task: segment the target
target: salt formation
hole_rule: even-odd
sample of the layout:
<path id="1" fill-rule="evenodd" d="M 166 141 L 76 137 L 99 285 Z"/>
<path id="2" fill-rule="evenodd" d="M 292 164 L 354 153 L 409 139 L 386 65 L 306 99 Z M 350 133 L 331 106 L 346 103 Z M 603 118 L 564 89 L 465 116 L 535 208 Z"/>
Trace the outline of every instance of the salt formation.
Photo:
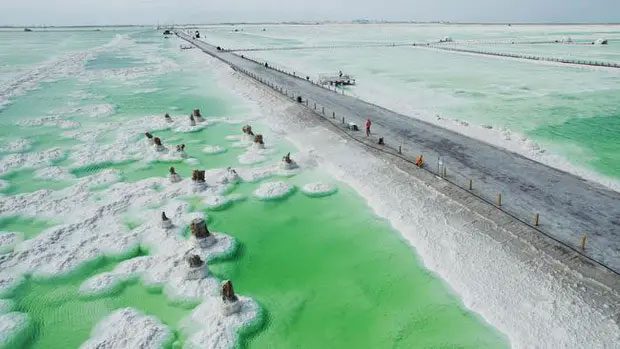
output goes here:
<path id="1" fill-rule="evenodd" d="M 237 183 L 240 181 L 240 177 L 237 171 L 231 167 L 226 168 L 226 172 L 225 176 L 222 179 L 221 183 L 225 184 L 232 183 Z"/>
<path id="2" fill-rule="evenodd" d="M 190 223 L 191 236 L 191 240 L 193 245 L 199 248 L 207 248 L 211 246 L 215 243 L 215 237 L 209 231 L 205 221 L 203 218 L 196 218 Z"/>
<path id="3" fill-rule="evenodd" d="M 67 180 L 75 178 L 75 176 L 67 170 L 63 168 L 56 166 L 47 166 L 49 167 L 40 168 L 34 172 L 34 177 L 39 179 L 52 180 L 58 181 L 61 180 Z"/>
<path id="4" fill-rule="evenodd" d="M 249 143 L 254 141 L 254 138 L 255 136 L 250 125 L 246 125 L 242 127 L 243 136 L 241 139 L 241 140 L 246 142 Z"/>
<path id="5" fill-rule="evenodd" d="M 192 113 L 189 118 L 190 118 L 190 126 L 196 126 L 196 121 Z"/>
<path id="6" fill-rule="evenodd" d="M 281 164 L 282 169 L 287 170 L 291 170 L 296 168 L 299 166 L 291 159 L 290 155 L 290 151 L 286 156 L 283 157 Z"/>
<path id="7" fill-rule="evenodd" d="M 197 122 L 203 122 L 205 121 L 202 116 L 199 109 L 194 109 L 193 112 L 193 116 Z"/>
<path id="8" fill-rule="evenodd" d="M 30 140 L 22 138 L 20 138 L 15 140 L 4 143 L 6 144 L 0 145 L 0 152 L 11 153 L 23 152 L 27 150 L 32 146 L 32 142 Z"/>
<path id="9" fill-rule="evenodd" d="M 163 145 L 160 138 L 159 137 L 155 137 L 153 140 L 153 142 L 155 146 L 155 150 L 158 152 L 163 152 L 167 150 Z"/>
<path id="10" fill-rule="evenodd" d="M 316 183 L 311 183 L 307 184 L 302 187 L 302 192 L 307 195 L 313 197 L 318 197 L 327 196 L 332 194 L 336 192 L 336 187 L 331 185 L 319 182 L 314 182 Z"/>
<path id="11" fill-rule="evenodd" d="M 59 160 L 64 156 L 64 152 L 59 148 L 53 148 L 41 152 L 21 153 L 15 153 L 7 155 L 0 159 L 0 175 L 2 175 L 13 170 L 17 170 L 19 168 L 31 168 L 36 169 L 45 166 L 51 165 L 55 160 Z"/>
<path id="12" fill-rule="evenodd" d="M 254 138 L 254 147 L 260 149 L 264 149 L 265 147 L 263 136 L 260 134 L 256 134 Z"/>
<path id="13" fill-rule="evenodd" d="M 196 193 L 205 190 L 207 187 L 205 179 L 205 171 L 203 170 L 193 170 L 192 177 L 192 185 L 191 187 L 193 192 Z"/>
<path id="14" fill-rule="evenodd" d="M 161 227 L 164 229 L 169 229 L 173 227 L 172 221 L 166 216 L 165 212 L 162 212 L 161 215 L 162 220 L 161 223 Z"/>
<path id="15" fill-rule="evenodd" d="M 163 347 L 172 340 L 172 333 L 168 327 L 152 316 L 147 316 L 132 308 L 124 308 L 116 311 L 109 315 L 96 325 L 91 334 L 91 338 L 81 345 L 79 349 L 122 349 L 127 348 L 158 349 Z"/>
<path id="16" fill-rule="evenodd" d="M 173 121 L 171 117 L 167 112 L 164 117 L 165 121 L 169 123 L 172 123 Z"/>
<path id="17" fill-rule="evenodd" d="M 188 266 L 186 276 L 186 280 L 198 280 L 202 279 L 207 276 L 207 272 L 208 270 L 206 266 L 204 261 L 197 255 L 191 255 L 187 260 Z"/>
<path id="18" fill-rule="evenodd" d="M 147 139 L 148 144 L 150 145 L 154 145 L 154 138 L 152 134 L 148 132 L 145 132 L 145 136 Z"/>
<path id="19" fill-rule="evenodd" d="M 232 283 L 230 280 L 227 280 L 222 283 L 221 298 L 222 296 L 222 305 L 221 309 L 224 316 L 229 316 L 235 313 L 239 312 L 241 305 L 237 296 L 235 295 Z"/>
<path id="20" fill-rule="evenodd" d="M 239 201 L 244 200 L 245 196 L 238 194 L 232 194 L 227 196 L 217 195 L 211 195 L 207 197 L 203 200 L 203 204 L 208 208 L 216 210 L 217 209 L 221 209 L 228 206 L 233 203 Z"/>
<path id="21" fill-rule="evenodd" d="M 171 183 L 176 183 L 181 181 L 182 180 L 179 174 L 177 174 L 175 169 L 174 167 L 170 167 L 169 172 L 169 179 Z"/>
<path id="22" fill-rule="evenodd" d="M 10 312 L 5 314 L 0 314 L 0 347 L 5 347 L 5 345 L 10 344 L 13 339 L 14 339 L 27 329 L 29 321 L 27 314 L 22 313 L 18 312 Z"/>
<path id="23" fill-rule="evenodd" d="M 214 145 L 206 145 L 202 150 L 204 153 L 209 154 L 218 154 L 222 153 L 226 151 L 226 149 L 220 146 Z"/>
<path id="24" fill-rule="evenodd" d="M 3 253 L 11 252 L 15 246 L 19 243 L 21 239 L 21 235 L 17 233 L 13 232 L 10 232 L 0 231 L 0 254 L 5 254 Z"/>
<path id="25" fill-rule="evenodd" d="M 78 122 L 64 119 L 59 116 L 48 116 L 43 118 L 33 119 L 21 120 L 16 123 L 19 126 L 26 127 L 47 126 L 54 127 L 58 127 L 62 129 L 67 129 L 79 127 L 80 123 Z"/>
<path id="26" fill-rule="evenodd" d="M 185 151 L 185 144 L 180 144 L 182 145 L 177 145 L 175 151 L 175 155 L 180 157 L 183 158 L 187 158 L 187 155 Z"/>
<path id="27" fill-rule="evenodd" d="M 294 189 L 294 187 L 284 182 L 280 181 L 270 182 L 261 184 L 254 192 L 254 194 L 258 199 L 263 200 L 273 200 L 283 198 L 291 194 Z"/>

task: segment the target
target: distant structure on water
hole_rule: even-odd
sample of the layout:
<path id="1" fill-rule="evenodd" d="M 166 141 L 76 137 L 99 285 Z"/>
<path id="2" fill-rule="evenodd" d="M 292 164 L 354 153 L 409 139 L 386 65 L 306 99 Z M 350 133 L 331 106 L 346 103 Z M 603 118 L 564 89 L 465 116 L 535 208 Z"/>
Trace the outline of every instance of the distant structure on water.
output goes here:
<path id="1" fill-rule="evenodd" d="M 319 75 L 319 83 L 322 85 L 340 86 L 347 85 L 347 86 L 356 84 L 356 81 L 354 77 L 348 74 L 344 74 L 341 70 L 337 75 L 323 74 Z"/>

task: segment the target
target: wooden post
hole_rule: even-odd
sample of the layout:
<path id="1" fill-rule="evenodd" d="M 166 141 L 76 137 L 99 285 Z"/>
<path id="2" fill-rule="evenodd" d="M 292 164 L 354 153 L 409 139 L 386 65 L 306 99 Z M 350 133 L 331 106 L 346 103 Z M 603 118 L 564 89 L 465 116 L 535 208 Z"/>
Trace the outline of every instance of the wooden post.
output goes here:
<path id="1" fill-rule="evenodd" d="M 314 110 L 316 110 L 316 103 L 314 103 Z"/>
<path id="2" fill-rule="evenodd" d="M 500 207 L 502 206 L 502 198 L 501 193 L 498 193 L 497 200 L 497 206 Z"/>
<path id="3" fill-rule="evenodd" d="M 473 190 L 473 182 L 470 178 L 469 183 L 469 190 Z"/>
<path id="4" fill-rule="evenodd" d="M 582 250 L 585 250 L 586 246 L 587 239 L 587 235 L 585 233 L 581 238 L 580 246 Z"/>
<path id="5" fill-rule="evenodd" d="M 447 170 L 445 164 L 443 167 L 443 177 L 446 177 L 447 175 Z"/>
<path id="6" fill-rule="evenodd" d="M 534 219 L 534 226 L 537 226 L 535 227 L 539 226 L 539 213 L 536 213 Z"/>
<path id="7" fill-rule="evenodd" d="M 308 100 L 306 98 L 306 106 L 308 106 Z"/>
<path id="8" fill-rule="evenodd" d="M 399 145 L 398 153 L 401 154 L 402 154 L 402 147 L 403 146 Z"/>
<path id="9" fill-rule="evenodd" d="M 325 112 L 324 107 L 322 107 L 322 113 L 324 116 Z"/>
<path id="10" fill-rule="evenodd" d="M 335 119 L 335 113 L 333 110 L 332 114 L 332 118 Z"/>
<path id="11" fill-rule="evenodd" d="M 342 124 L 346 123 L 345 122 L 345 118 L 343 116 L 342 118 Z"/>

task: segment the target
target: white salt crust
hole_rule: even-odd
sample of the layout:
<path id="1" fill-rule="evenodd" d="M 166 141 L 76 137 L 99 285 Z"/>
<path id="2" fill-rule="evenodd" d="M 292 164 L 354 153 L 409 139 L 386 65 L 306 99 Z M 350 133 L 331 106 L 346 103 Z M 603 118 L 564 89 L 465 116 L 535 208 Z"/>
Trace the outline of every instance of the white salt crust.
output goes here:
<path id="1" fill-rule="evenodd" d="M 16 245 L 20 243 L 22 239 L 22 235 L 16 232 L 12 232 L 0 231 L 0 254 L 5 254 L 3 253 L 11 252 Z"/>
<path id="2" fill-rule="evenodd" d="M 328 196 L 336 192 L 336 187 L 332 185 L 320 182 L 316 182 L 314 183 L 310 183 L 303 186 L 301 190 L 303 193 L 309 196 L 314 197 Z"/>
<path id="3" fill-rule="evenodd" d="M 0 314 L 0 347 L 4 347 L 6 345 L 16 336 L 21 332 L 25 330 L 28 326 L 29 320 L 27 315 L 23 313 L 17 312 L 10 312 L 8 313 Z"/>
<path id="4" fill-rule="evenodd" d="M 54 160 L 58 160 L 64 156 L 64 152 L 59 148 L 53 148 L 45 151 L 30 153 L 16 153 L 7 155 L 0 159 L 0 175 L 8 173 L 8 172 L 25 168 L 38 168 L 51 165 Z"/>
<path id="5" fill-rule="evenodd" d="M 272 182 L 262 183 L 254 192 L 254 196 L 261 200 L 273 200 L 285 197 L 292 193 L 295 187 L 281 181 Z"/>
<path id="6" fill-rule="evenodd" d="M 82 349 L 121 349 L 130 348 L 157 349 L 161 348 L 172 339 L 172 332 L 168 327 L 152 316 L 147 316 L 132 308 L 124 308 L 118 310 L 107 316 L 96 325 L 91 333 L 91 337 L 79 347 Z"/>
<path id="7" fill-rule="evenodd" d="M 188 213 L 189 205 L 174 198 L 191 194 L 189 190 L 189 179 L 176 183 L 170 183 L 167 178 L 153 178 L 131 183 L 116 183 L 94 195 L 88 189 L 94 184 L 101 185 L 117 179 L 117 171 L 107 170 L 77 180 L 76 184 L 58 191 L 42 190 L 32 193 L 10 196 L 0 202 L 0 216 L 15 215 L 48 219 L 63 217 L 63 224 L 47 229 L 0 260 L 0 296 L 9 292 L 22 282 L 24 275 L 29 274 L 39 278 L 57 276 L 71 272 L 84 263 L 104 256 L 125 255 L 144 245 L 151 255 L 132 258 L 122 262 L 112 271 L 93 276 L 81 285 L 80 292 L 85 296 L 99 295 L 111 291 L 129 278 L 139 278 L 144 285 L 163 287 L 165 295 L 171 299 L 204 302 L 212 298 L 219 301 L 220 281 L 210 276 L 199 280 L 186 280 L 187 256 L 196 254 L 206 261 L 233 250 L 235 245 L 231 238 L 221 233 L 214 233 L 216 243 L 207 248 L 198 248 L 180 235 L 183 230 L 200 213 Z M 226 169 L 206 170 L 207 189 L 197 195 L 205 197 L 223 195 L 231 183 L 237 179 Z M 232 335 L 225 340 L 234 344 L 240 324 L 233 315 L 230 323 L 218 320 L 221 328 L 210 328 L 221 337 Z M 125 227 L 123 217 L 127 214 L 151 218 L 131 231 Z M 166 213 L 174 225 L 171 229 L 162 229 L 160 223 L 162 210 Z M 239 314 L 245 319 L 255 319 L 258 306 L 254 305 L 253 313 Z M 213 309 L 212 316 L 219 317 L 217 309 Z M 196 324 L 199 329 L 203 322 Z M 231 325 L 236 330 L 231 332 Z"/>
<path id="8" fill-rule="evenodd" d="M 21 138 L 10 141 L 9 141 L 4 144 L 0 145 L 0 152 L 10 153 L 23 152 L 27 150 L 32 146 L 32 142 L 30 140 L 22 138 Z"/>
<path id="9" fill-rule="evenodd" d="M 204 153 L 209 154 L 220 154 L 226 152 L 226 148 L 216 145 L 206 145 L 202 150 Z"/>

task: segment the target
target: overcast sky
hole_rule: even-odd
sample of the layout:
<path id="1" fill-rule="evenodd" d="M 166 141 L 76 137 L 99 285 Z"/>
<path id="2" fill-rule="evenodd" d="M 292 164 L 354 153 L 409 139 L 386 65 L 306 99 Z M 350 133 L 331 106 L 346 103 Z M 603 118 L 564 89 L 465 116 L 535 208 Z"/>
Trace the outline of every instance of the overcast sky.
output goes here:
<path id="1" fill-rule="evenodd" d="M 315 20 L 349 20 L 358 19 L 431 21 L 436 20 L 482 22 L 620 22 L 620 0 L 371 0 L 184 0 L 180 1 L 170 0 L 0 0 L 0 25 L 77 25 L 187 23 L 237 22 Z"/>

